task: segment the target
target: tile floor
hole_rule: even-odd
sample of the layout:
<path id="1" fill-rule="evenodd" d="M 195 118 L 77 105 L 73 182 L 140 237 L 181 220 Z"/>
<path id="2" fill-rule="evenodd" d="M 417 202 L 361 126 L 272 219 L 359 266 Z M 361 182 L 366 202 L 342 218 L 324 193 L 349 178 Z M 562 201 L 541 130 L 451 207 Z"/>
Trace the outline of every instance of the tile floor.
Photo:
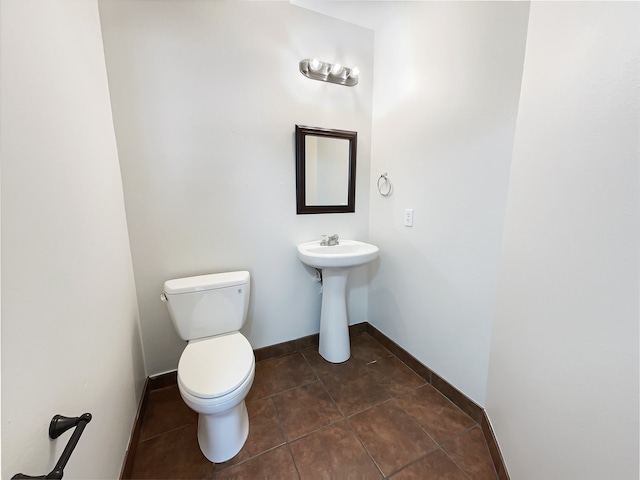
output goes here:
<path id="1" fill-rule="evenodd" d="M 402 479 L 493 480 L 497 478 L 481 429 L 474 421 L 399 360 L 366 332 L 351 338 L 352 357 L 343 364 L 329 364 L 317 353 L 317 347 L 257 362 L 255 380 L 246 401 L 250 420 L 250 436 L 239 454 L 223 464 L 211 464 L 200 452 L 196 437 L 197 415 L 182 402 L 176 385 L 151 391 L 133 467 L 132 478 L 148 479 Z"/>

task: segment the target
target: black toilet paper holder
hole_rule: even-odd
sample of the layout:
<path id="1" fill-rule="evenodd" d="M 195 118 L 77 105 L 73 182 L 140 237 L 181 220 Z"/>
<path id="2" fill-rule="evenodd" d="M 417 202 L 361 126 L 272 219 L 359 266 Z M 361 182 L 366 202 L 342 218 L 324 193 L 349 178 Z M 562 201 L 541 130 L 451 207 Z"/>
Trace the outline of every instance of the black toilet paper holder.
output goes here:
<path id="1" fill-rule="evenodd" d="M 50 422 L 49 431 L 49 437 L 54 440 L 71 428 L 76 427 L 53 470 L 48 474 L 40 476 L 31 476 L 20 473 L 13 475 L 12 480 L 17 479 L 62 479 L 65 467 L 82 434 L 86 424 L 90 422 L 92 418 L 91 413 L 85 413 L 78 417 L 67 417 L 60 415 L 55 415 Z"/>

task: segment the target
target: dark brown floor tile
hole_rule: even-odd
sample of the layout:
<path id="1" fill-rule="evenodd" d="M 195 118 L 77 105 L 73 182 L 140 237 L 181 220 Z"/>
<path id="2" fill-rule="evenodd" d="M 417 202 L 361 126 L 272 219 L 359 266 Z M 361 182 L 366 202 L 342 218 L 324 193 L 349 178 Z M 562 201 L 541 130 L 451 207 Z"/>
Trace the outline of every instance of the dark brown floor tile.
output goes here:
<path id="1" fill-rule="evenodd" d="M 254 382 L 250 391 L 247 397 L 250 400 L 261 398 L 268 396 L 315 381 L 317 378 L 305 360 L 301 353 L 297 352 L 292 354 L 281 357 L 268 359 L 257 362 Z"/>
<path id="2" fill-rule="evenodd" d="M 422 480 L 426 479 L 433 480 L 468 480 L 468 478 L 455 464 L 450 458 L 439 449 L 407 467 L 391 477 L 394 480 Z"/>
<path id="3" fill-rule="evenodd" d="M 361 374 L 354 374 L 350 372 L 338 375 L 323 377 L 322 382 L 342 413 L 346 416 L 349 416 L 381 403 L 391 398 L 387 392 L 372 378 L 365 371 Z"/>
<path id="4" fill-rule="evenodd" d="M 356 436 L 346 424 L 342 422 L 322 429 L 295 441 L 290 444 L 291 451 L 301 479 L 316 479 L 320 478 L 333 479 L 380 479 L 382 476 Z"/>
<path id="5" fill-rule="evenodd" d="M 272 399 L 286 437 L 289 441 L 342 419 L 342 415 L 331 398 L 325 390 L 320 381 L 312 383 L 275 395 Z"/>
<path id="6" fill-rule="evenodd" d="M 307 349 L 302 352 L 312 369 L 319 378 L 321 378 L 332 375 L 345 374 L 360 374 L 366 363 L 353 357 L 349 358 L 346 362 L 340 363 L 333 363 L 326 360 L 319 354 L 317 346 L 316 348 Z"/>
<path id="7" fill-rule="evenodd" d="M 242 479 L 253 480 L 259 479 L 296 480 L 299 478 L 291 455 L 287 446 L 282 446 L 264 453 L 245 462 L 217 473 L 215 477 L 218 480 Z"/>
<path id="8" fill-rule="evenodd" d="M 388 475 L 405 465 L 438 448 L 437 444 L 429 437 L 413 418 L 409 415 L 392 400 L 372 408 L 350 418 L 349 422 L 383 473 Z"/>
<path id="9" fill-rule="evenodd" d="M 362 361 L 367 362 L 380 359 L 391 355 L 391 352 L 384 347 L 381 343 L 376 340 L 367 333 L 363 333 L 363 334 L 355 336 L 350 339 L 351 347 L 351 355 L 355 358 Z"/>
<path id="10" fill-rule="evenodd" d="M 197 424 L 191 424 L 170 432 L 153 437 L 139 444 L 132 473 L 132 479 L 199 479 L 212 478 L 214 471 L 214 464 L 207 460 L 201 452 L 197 440 Z"/>
<path id="11" fill-rule="evenodd" d="M 188 424 L 197 423 L 198 414 L 189 408 L 184 402 L 179 393 L 177 385 L 150 391 L 149 393 L 148 406 L 143 421 L 140 439 L 142 441 L 159 434 L 165 433 Z"/>
<path id="12" fill-rule="evenodd" d="M 474 480 L 496 480 L 497 476 L 490 454 L 480 427 L 473 427 L 473 428 L 455 440 L 443 447 L 446 452 L 453 460 L 463 470 Z"/>
<path id="13" fill-rule="evenodd" d="M 249 416 L 249 434 L 246 442 L 238 454 L 228 461 L 217 465 L 217 469 L 220 470 L 239 463 L 273 448 L 285 443 L 285 438 L 280 428 L 277 416 L 269 398 L 263 398 L 252 401 L 246 403 Z"/>
<path id="14" fill-rule="evenodd" d="M 421 424 L 420 425 L 441 445 L 454 438 L 476 423 L 473 420 L 430 385 L 426 385 L 396 399 L 398 404 Z"/>
<path id="15" fill-rule="evenodd" d="M 426 384 L 425 380 L 418 375 L 394 356 L 390 356 L 375 361 L 367 365 L 367 371 L 371 377 L 387 391 L 392 396 L 399 396 L 421 386 Z"/>

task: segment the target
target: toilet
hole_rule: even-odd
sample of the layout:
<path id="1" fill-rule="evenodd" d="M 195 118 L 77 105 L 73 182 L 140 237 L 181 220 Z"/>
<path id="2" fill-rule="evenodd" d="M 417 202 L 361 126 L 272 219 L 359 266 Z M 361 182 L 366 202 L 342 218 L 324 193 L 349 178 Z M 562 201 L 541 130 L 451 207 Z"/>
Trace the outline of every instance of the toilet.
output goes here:
<path id="1" fill-rule="evenodd" d="M 177 375 L 179 392 L 185 403 L 198 414 L 198 442 L 204 456 L 212 462 L 219 463 L 229 460 L 241 450 L 248 436 L 249 424 L 245 398 L 251 388 L 255 373 L 255 358 L 250 343 L 239 331 L 245 322 L 248 308 L 250 292 L 250 274 L 246 271 L 237 271 L 169 280 L 165 282 L 162 300 L 167 303 L 171 319 L 179 336 L 188 343 L 179 360 Z"/>

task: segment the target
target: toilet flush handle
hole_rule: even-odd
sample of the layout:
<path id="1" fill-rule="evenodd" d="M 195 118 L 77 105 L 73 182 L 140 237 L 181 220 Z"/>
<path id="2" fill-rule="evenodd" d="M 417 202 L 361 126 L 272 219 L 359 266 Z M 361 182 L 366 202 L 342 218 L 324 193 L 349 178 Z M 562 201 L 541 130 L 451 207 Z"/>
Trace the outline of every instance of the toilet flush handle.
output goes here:
<path id="1" fill-rule="evenodd" d="M 162 293 L 160 296 L 161 301 L 165 303 L 169 300 L 168 299 L 165 293 Z"/>

